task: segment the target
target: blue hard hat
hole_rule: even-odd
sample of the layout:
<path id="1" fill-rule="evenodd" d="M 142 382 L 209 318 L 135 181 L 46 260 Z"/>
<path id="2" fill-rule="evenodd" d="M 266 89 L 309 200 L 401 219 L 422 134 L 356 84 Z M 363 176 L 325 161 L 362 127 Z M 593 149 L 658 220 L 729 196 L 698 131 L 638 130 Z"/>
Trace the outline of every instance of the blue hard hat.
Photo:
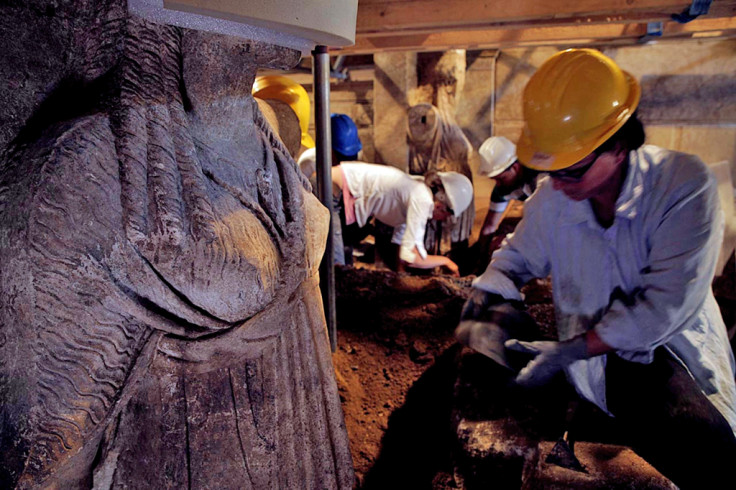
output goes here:
<path id="1" fill-rule="evenodd" d="M 336 113 L 331 115 L 331 125 L 332 149 L 344 155 L 349 156 L 356 155 L 362 149 L 362 145 L 358 135 L 358 131 L 357 127 L 351 118 L 344 114 L 338 114 Z"/>

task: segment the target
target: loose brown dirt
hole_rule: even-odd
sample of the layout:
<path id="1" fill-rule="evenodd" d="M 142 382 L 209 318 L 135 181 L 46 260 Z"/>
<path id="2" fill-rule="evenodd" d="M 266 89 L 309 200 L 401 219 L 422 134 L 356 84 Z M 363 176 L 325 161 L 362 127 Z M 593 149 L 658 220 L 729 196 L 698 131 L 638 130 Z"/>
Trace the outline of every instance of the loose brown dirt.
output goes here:
<path id="1" fill-rule="evenodd" d="M 339 392 L 351 446 L 357 488 L 455 488 L 450 451 L 453 441 L 450 412 L 460 347 L 455 341 L 453 334 L 473 276 L 457 278 L 441 275 L 397 273 L 372 264 L 357 263 L 355 267 L 336 267 L 338 330 L 338 347 L 333 356 Z M 493 240 L 484 246 L 496 249 L 505 234 L 511 232 L 520 218 L 518 208 Z M 466 262 L 466 274 L 476 272 L 483 258 L 474 250 L 475 258 Z M 477 218 L 476 236 L 486 212 L 484 208 Z"/>
<path id="2" fill-rule="evenodd" d="M 447 453 L 449 443 L 444 437 L 450 434 L 449 406 L 455 377 L 453 357 L 459 348 L 454 342 L 453 333 L 470 281 L 438 276 L 422 276 L 386 271 L 344 268 L 337 271 L 338 295 L 338 348 L 333 357 L 341 400 L 350 439 L 358 487 L 366 488 L 383 488 L 397 484 L 402 475 L 411 475 L 413 486 L 423 479 L 428 483 L 451 470 Z"/>
<path id="3" fill-rule="evenodd" d="M 453 474 L 452 447 L 455 442 L 451 424 L 451 405 L 456 382 L 460 347 L 452 337 L 461 308 L 469 292 L 470 277 L 458 279 L 445 276 L 420 276 L 377 269 L 373 266 L 359 266 L 355 268 L 337 268 L 338 347 L 333 359 L 356 475 L 356 488 L 425 488 L 442 489 L 457 488 L 459 482 Z M 545 337 L 554 338 L 553 312 L 549 282 L 539 281 L 525 290 L 529 312 L 540 323 Z M 736 268 L 733 258 L 726 268 L 730 275 L 716 280 L 714 287 L 727 324 L 733 334 L 736 330 L 734 323 L 736 298 L 733 287 Z M 489 246 L 494 250 L 501 242 L 497 236 Z M 469 263 L 470 270 L 477 273 L 477 265 Z"/>
<path id="4" fill-rule="evenodd" d="M 470 278 L 453 278 L 446 276 L 416 276 L 388 271 L 342 268 L 337 270 L 338 296 L 338 348 L 333 358 L 359 488 L 455 488 L 452 457 L 454 440 L 451 412 L 461 346 L 455 342 L 453 335 L 462 305 L 469 291 Z M 547 281 L 536 281 L 525 288 L 530 312 L 543 327 L 545 336 L 553 336 L 550 286 Z"/>
<path id="5" fill-rule="evenodd" d="M 360 332 L 341 332 L 337 351 L 334 356 L 338 385 L 349 436 L 358 487 L 367 488 L 378 488 L 378 484 L 371 484 L 371 480 L 384 481 L 394 473 L 386 468 L 401 466 L 393 463 L 387 454 L 400 452 L 396 446 L 397 432 L 411 433 L 417 431 L 409 427 L 399 428 L 397 419 L 406 419 L 416 406 L 407 404 L 407 396 L 412 388 L 433 366 L 436 359 L 455 342 L 450 336 L 439 336 L 429 345 L 425 338 L 413 340 L 401 333 L 395 342 L 379 338 Z M 408 456 L 399 458 L 408 466 L 402 470 L 407 471 L 411 465 L 416 470 L 417 462 L 410 464 Z M 390 444 L 392 437 L 394 446 L 382 448 L 382 441 Z M 410 451 L 417 450 L 407 441 L 403 441 Z M 431 472 L 440 472 L 448 468 L 431 468 Z M 390 417 L 393 432 L 388 433 Z M 421 354 L 410 354 L 419 348 Z M 367 483 L 365 478 L 372 471 Z M 415 361 L 412 356 L 419 356 Z M 435 475 L 426 476 L 433 479 Z M 416 433 L 409 437 L 417 437 Z"/>

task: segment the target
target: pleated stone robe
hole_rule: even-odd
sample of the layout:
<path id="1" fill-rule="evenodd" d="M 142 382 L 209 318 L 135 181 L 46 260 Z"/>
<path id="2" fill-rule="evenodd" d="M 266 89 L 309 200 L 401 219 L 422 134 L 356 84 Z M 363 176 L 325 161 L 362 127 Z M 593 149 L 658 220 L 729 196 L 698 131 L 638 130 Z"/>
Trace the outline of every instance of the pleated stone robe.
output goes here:
<path id="1" fill-rule="evenodd" d="M 283 48 L 154 24 L 123 15 L 105 20 L 104 28 L 111 30 L 99 56 L 117 57 L 89 97 L 86 113 L 49 125 L 5 154 L 0 171 L 0 410 L 0 487 L 30 488 L 352 488 L 352 464 L 334 376 L 316 275 L 330 216 L 314 197 L 295 163 L 263 117 L 249 92 L 257 66 L 287 67 L 299 60 L 299 53 Z"/>

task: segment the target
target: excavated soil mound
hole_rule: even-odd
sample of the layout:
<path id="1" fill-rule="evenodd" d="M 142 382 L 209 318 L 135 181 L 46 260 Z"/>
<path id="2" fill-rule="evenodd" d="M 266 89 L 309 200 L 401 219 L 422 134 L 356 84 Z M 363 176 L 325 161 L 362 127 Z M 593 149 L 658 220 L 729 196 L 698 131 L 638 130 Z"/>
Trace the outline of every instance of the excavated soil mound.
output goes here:
<path id="1" fill-rule="evenodd" d="M 498 418 L 494 410 L 508 410 L 509 404 L 494 406 L 492 399 L 506 388 L 495 386 L 502 376 L 494 379 L 493 362 L 455 343 L 453 334 L 473 276 L 462 278 L 392 272 L 369 267 L 365 268 L 337 268 L 338 348 L 333 358 L 355 468 L 357 488 L 472 488 L 477 487 L 512 488 L 522 470 L 521 460 L 511 453 L 508 460 L 502 455 L 499 468 L 489 464 L 488 450 L 478 438 L 482 431 L 475 424 Z M 510 423 L 534 427 L 532 434 L 546 440 L 554 439 L 561 431 L 567 399 L 543 396 L 546 402 L 521 399 L 510 406 L 515 412 Z M 541 337 L 555 338 L 554 312 L 549 281 L 541 280 L 527 285 L 524 290 L 529 313 L 539 323 Z M 733 325 L 736 300 L 733 287 L 736 268 L 733 259 L 726 269 L 730 274 L 716 280 L 714 287 L 728 327 Z M 594 411 L 581 417 L 587 427 L 601 427 L 598 432 L 584 434 L 586 440 L 617 444 L 616 436 L 603 427 L 601 414 Z M 463 430 L 474 425 L 468 440 L 463 439 Z M 514 451 L 514 441 L 500 441 Z M 621 453 L 624 461 L 631 463 L 629 453 Z M 502 453 L 507 450 L 501 446 L 489 449 Z M 466 460 L 457 460 L 461 452 Z"/>

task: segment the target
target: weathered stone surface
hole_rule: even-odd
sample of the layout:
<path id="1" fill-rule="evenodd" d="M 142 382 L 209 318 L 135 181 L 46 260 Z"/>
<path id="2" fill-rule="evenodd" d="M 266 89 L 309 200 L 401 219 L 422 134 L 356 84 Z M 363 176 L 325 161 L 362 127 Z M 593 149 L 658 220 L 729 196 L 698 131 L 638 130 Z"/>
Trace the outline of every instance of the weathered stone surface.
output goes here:
<path id="1" fill-rule="evenodd" d="M 736 121 L 736 82 L 733 78 L 733 73 L 710 75 L 678 75 L 668 74 L 643 76 L 640 81 L 643 95 L 639 110 L 644 122 L 651 121 L 682 123 L 682 122 L 730 123 Z"/>
<path id="2" fill-rule="evenodd" d="M 344 81 L 330 85 L 330 112 L 347 114 L 355 123 L 358 129 L 358 135 L 362 144 L 361 159 L 367 162 L 376 162 L 374 143 L 374 127 L 373 80 L 367 81 Z M 314 133 L 314 125 L 309 129 Z"/>
<path id="3" fill-rule="evenodd" d="M 256 98 L 260 111 L 273 130 L 279 137 L 281 141 L 288 151 L 292 158 L 296 159 L 298 155 L 301 144 L 301 131 L 296 113 L 285 103 L 281 101 L 273 99 L 263 100 L 265 99 Z"/>
<path id="4" fill-rule="evenodd" d="M 524 88 L 529 79 L 539 66 L 558 50 L 552 47 L 541 47 L 539 48 L 519 48 L 502 50 L 496 60 L 494 85 L 495 99 L 493 119 L 495 123 L 523 122 L 522 96 Z M 494 135 L 506 135 L 495 128 Z"/>
<path id="5" fill-rule="evenodd" d="M 645 126 L 647 142 L 660 146 L 697 155 L 707 164 L 723 161 L 730 161 L 732 178 L 736 177 L 736 125 L 732 124 L 716 125 L 684 125 L 680 124 L 666 125 L 649 124 Z"/>
<path id="6" fill-rule="evenodd" d="M 472 180 L 472 172 L 468 161 L 473 149 L 451 114 L 429 104 L 419 104 L 410 108 L 408 113 L 409 173 L 415 175 L 427 175 L 441 171 L 452 171 L 460 173 Z M 425 247 L 434 253 L 445 253 L 450 250 L 451 244 L 469 239 L 472 229 L 475 216 L 475 206 L 470 206 L 453 222 L 448 221 L 442 222 L 430 221 L 425 236 Z"/>
<path id="7" fill-rule="evenodd" d="M 286 49 L 169 27 L 154 26 L 114 10 L 121 17 L 100 26 L 106 40 L 89 54 L 91 66 L 106 65 L 111 69 L 73 87 L 83 113 L 34 112 L 34 126 L 9 130 L 15 144 L 4 152 L 0 165 L 0 487 L 110 488 L 129 487 L 250 488 L 274 487 L 349 488 L 353 482 L 350 455 L 333 373 L 316 277 L 329 217 L 312 195 L 294 162 L 260 113 L 250 91 L 257 66 L 286 66 L 296 63 L 299 53 Z M 43 99 L 50 109 L 67 91 Z"/>
<path id="8" fill-rule="evenodd" d="M 407 92 L 416 86 L 416 57 L 414 53 L 379 53 L 374 56 L 375 68 L 374 91 L 374 133 L 375 159 L 377 163 L 386 163 L 406 171 L 408 160 L 408 145 L 405 138 L 407 125 L 407 111 L 409 107 Z"/>
<path id="9" fill-rule="evenodd" d="M 476 486 L 496 485 L 500 488 L 514 488 L 518 486 L 523 468 L 527 460 L 533 460 L 536 456 L 535 442 L 522 434 L 512 418 L 498 420 L 477 421 L 461 420 L 457 427 L 458 441 L 460 445 L 461 461 L 459 471 L 468 488 L 472 488 Z"/>
<path id="10" fill-rule="evenodd" d="M 54 120 L 84 113 L 89 108 L 76 97 L 96 79 L 112 68 L 115 56 L 115 40 L 119 35 L 125 13 L 126 2 L 122 0 L 64 0 L 35 0 L 27 2 L 15 1 L 4 2 L 0 8 L 0 34 L 4 46 L 0 53 L 0 108 L 0 148 L 5 148 L 21 129 L 28 126 L 28 120 L 33 115 L 38 119 L 40 113 L 54 104 Z M 51 97 L 63 90 L 66 96 Z"/>
<path id="11" fill-rule="evenodd" d="M 655 44 L 642 47 L 625 47 L 603 51 L 642 82 L 642 99 L 639 110 L 647 135 L 647 142 L 668 148 L 698 155 L 705 163 L 713 163 L 724 160 L 730 161 L 732 174 L 736 176 L 736 81 L 733 75 L 736 70 L 736 39 L 724 40 L 705 40 Z"/>
<path id="12" fill-rule="evenodd" d="M 410 145 L 410 151 L 409 172 L 415 175 L 424 175 L 430 172 L 443 171 L 454 171 L 464 175 L 472 180 L 472 173 L 468 164 L 469 156 L 473 152 L 472 148 L 451 114 L 442 111 L 436 107 L 429 104 L 420 104 L 411 107 L 408 112 L 408 133 Z"/>
<path id="13" fill-rule="evenodd" d="M 547 490 L 580 489 L 651 489 L 674 490 L 678 487 L 665 477 L 629 448 L 622 446 L 584 442 L 575 443 L 575 454 L 587 472 L 580 472 L 545 462 L 555 443 L 548 441 L 540 443 L 535 458 L 529 459 L 524 470 L 523 482 L 521 488 L 525 490 L 543 489 Z"/>
<path id="14" fill-rule="evenodd" d="M 454 49 L 443 52 L 417 53 L 417 68 L 418 76 L 416 94 L 413 100 L 413 105 L 420 103 L 428 103 L 438 107 L 441 111 L 455 115 L 457 106 L 457 100 L 462 92 L 465 84 L 466 60 L 466 51 L 461 49 Z"/>
<path id="15" fill-rule="evenodd" d="M 459 372 L 455 387 L 452 417 L 458 444 L 456 459 L 457 470 L 465 482 L 467 488 L 519 488 L 525 463 L 536 456 L 538 442 L 544 440 L 554 440 L 562 434 L 566 405 L 565 398 L 570 390 L 560 383 L 539 392 L 530 392 L 518 389 L 511 384 L 512 373 L 489 359 L 465 348 L 460 359 Z"/>
<path id="16" fill-rule="evenodd" d="M 495 63 L 496 51 L 468 51 L 466 55 L 466 63 L 465 82 L 462 90 L 459 94 L 455 114 L 457 122 L 475 150 L 479 148 L 483 141 L 492 134 L 492 115 Z M 471 166 L 475 171 L 478 165 L 476 151 Z"/>

